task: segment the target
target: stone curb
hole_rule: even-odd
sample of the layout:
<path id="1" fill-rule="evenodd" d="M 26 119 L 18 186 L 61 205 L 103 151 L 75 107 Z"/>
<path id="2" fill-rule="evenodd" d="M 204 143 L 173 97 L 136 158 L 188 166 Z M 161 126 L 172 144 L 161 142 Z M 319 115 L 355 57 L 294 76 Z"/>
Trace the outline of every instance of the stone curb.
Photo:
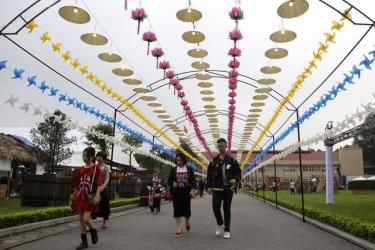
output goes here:
<path id="1" fill-rule="evenodd" d="M 70 222 L 77 220 L 77 215 L 72 215 L 74 216 L 69 216 L 61 218 L 43 221 L 12 227 L 1 229 L 0 230 L 0 238 L 2 237 L 25 232 L 43 228 L 53 226 Z M 111 208 L 111 213 L 115 213 L 135 208 L 139 206 L 139 204 L 130 204 L 132 205 L 127 205 L 119 207 Z"/>
<path id="2" fill-rule="evenodd" d="M 375 250 L 375 244 L 346 232 L 328 225 L 305 216 L 305 222 L 318 228 L 328 232 L 334 235 L 344 239 L 352 243 L 365 249 L 371 250 Z M 296 212 L 282 206 L 281 207 L 278 203 L 278 209 L 283 212 L 288 214 L 301 220 L 302 222 L 302 215 Z M 266 200 L 265 202 L 262 199 L 262 197 L 258 196 L 258 201 L 263 202 L 270 206 L 275 207 L 275 203 Z M 248 193 L 247 194 L 252 197 L 255 198 L 257 197 Z"/>

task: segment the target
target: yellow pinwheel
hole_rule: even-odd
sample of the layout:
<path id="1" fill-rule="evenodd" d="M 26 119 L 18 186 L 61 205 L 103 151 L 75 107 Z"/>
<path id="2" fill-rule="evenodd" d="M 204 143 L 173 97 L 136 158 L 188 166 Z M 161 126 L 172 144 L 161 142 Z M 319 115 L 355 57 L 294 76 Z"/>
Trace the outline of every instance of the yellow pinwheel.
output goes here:
<path id="1" fill-rule="evenodd" d="M 96 77 L 95 80 L 95 84 L 98 86 L 100 86 L 102 82 L 102 80 L 100 78 Z"/>
<path id="2" fill-rule="evenodd" d="M 64 62 L 65 62 L 71 59 L 71 52 L 70 51 L 66 51 L 66 52 L 62 54 L 63 59 L 64 57 Z"/>
<path id="3" fill-rule="evenodd" d="M 352 20 L 352 15 L 350 13 L 350 9 L 347 9 L 343 12 L 344 16 L 339 20 L 342 21 L 343 21 L 347 19 Z"/>
<path id="4" fill-rule="evenodd" d="M 317 68 L 316 61 L 315 60 L 311 60 L 310 62 L 309 60 L 309 66 L 312 70 L 312 68 Z"/>
<path id="5" fill-rule="evenodd" d="M 80 71 L 82 75 L 84 74 L 86 74 L 90 71 L 88 71 L 88 67 L 86 66 L 82 67 L 81 66 Z"/>
<path id="6" fill-rule="evenodd" d="M 81 67 L 81 64 L 78 58 L 74 60 L 71 64 L 74 69 L 77 69 L 80 65 Z"/>
<path id="7" fill-rule="evenodd" d="M 52 41 L 52 38 L 50 37 L 48 32 L 44 32 L 41 36 L 40 39 L 41 39 L 43 43 L 47 41 Z"/>
<path id="8" fill-rule="evenodd" d="M 62 43 L 52 43 L 52 48 L 54 52 L 58 51 L 56 52 L 61 52 L 61 49 Z"/>
<path id="9" fill-rule="evenodd" d="M 38 27 L 38 25 L 33 19 L 32 21 L 28 23 L 25 27 L 30 30 L 27 32 L 30 33 L 34 30 L 34 29 Z"/>
<path id="10" fill-rule="evenodd" d="M 332 21 L 331 30 L 336 30 L 341 31 L 341 28 L 344 26 L 344 22 Z"/>
<path id="11" fill-rule="evenodd" d="M 87 75 L 86 79 L 91 80 L 89 81 L 93 82 L 95 77 L 96 77 L 95 74 L 94 74 L 91 72 L 90 71 Z"/>
<path id="12" fill-rule="evenodd" d="M 321 42 L 319 42 L 319 46 L 320 45 L 318 49 L 318 51 L 322 52 L 327 53 L 327 50 L 329 46 L 328 44 Z"/>
<path id="13" fill-rule="evenodd" d="M 322 61 L 321 51 L 319 49 L 317 52 L 313 51 L 314 60 L 315 59 L 321 61 Z"/>
<path id="14" fill-rule="evenodd" d="M 334 31 L 331 33 L 329 33 L 327 32 L 323 34 L 326 36 L 326 43 L 330 42 L 333 43 L 337 43 L 334 41 L 335 35 L 336 35 Z"/>

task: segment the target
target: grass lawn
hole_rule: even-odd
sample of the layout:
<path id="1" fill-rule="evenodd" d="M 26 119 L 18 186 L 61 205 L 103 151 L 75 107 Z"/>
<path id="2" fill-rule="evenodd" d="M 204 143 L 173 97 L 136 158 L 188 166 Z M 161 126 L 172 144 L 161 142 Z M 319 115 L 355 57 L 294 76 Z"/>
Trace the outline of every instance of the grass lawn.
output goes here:
<path id="1" fill-rule="evenodd" d="M 340 190 L 334 195 L 335 204 L 325 204 L 325 193 L 312 193 L 304 194 L 305 208 L 311 208 L 326 211 L 333 214 L 338 215 L 346 216 L 355 218 L 363 222 L 371 223 L 375 225 L 375 195 L 353 195 L 352 191 L 344 190 Z M 292 205 L 301 208 L 301 194 L 291 195 L 289 191 L 278 191 L 278 201 Z M 275 197 L 275 193 L 270 191 L 265 191 L 265 195 L 270 201 L 274 201 Z M 257 193 L 259 197 L 263 198 L 263 192 L 261 191 Z"/>
<path id="2" fill-rule="evenodd" d="M 372 242 L 375 243 L 375 195 L 353 195 L 352 191 L 340 190 L 335 195 L 335 204 L 325 204 L 325 193 L 316 194 L 318 193 L 312 193 L 305 194 L 305 214 L 309 217 L 345 231 L 359 237 Z M 289 191 L 280 191 L 278 194 L 278 203 L 282 206 L 301 213 L 301 194 L 291 195 Z M 271 191 L 265 191 L 265 197 L 267 201 L 275 202 L 275 193 Z M 263 199 L 263 192 L 261 189 L 258 193 L 259 199 Z M 246 192 L 251 194 L 251 190 Z"/>

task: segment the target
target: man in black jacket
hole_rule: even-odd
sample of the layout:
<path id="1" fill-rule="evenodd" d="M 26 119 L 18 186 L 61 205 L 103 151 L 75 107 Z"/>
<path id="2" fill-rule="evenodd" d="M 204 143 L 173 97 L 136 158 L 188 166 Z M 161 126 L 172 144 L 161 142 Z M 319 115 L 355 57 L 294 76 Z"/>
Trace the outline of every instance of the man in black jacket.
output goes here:
<path id="1" fill-rule="evenodd" d="M 207 174 L 207 190 L 209 194 L 212 194 L 212 202 L 213 210 L 217 223 L 216 235 L 219 236 L 224 228 L 224 239 L 230 238 L 231 203 L 232 201 L 233 193 L 240 182 L 241 178 L 241 170 L 237 161 L 227 154 L 227 143 L 225 139 L 221 138 L 217 140 L 217 146 L 220 153 L 209 163 Z M 221 212 L 221 204 L 223 201 L 224 221 L 223 220 Z"/>

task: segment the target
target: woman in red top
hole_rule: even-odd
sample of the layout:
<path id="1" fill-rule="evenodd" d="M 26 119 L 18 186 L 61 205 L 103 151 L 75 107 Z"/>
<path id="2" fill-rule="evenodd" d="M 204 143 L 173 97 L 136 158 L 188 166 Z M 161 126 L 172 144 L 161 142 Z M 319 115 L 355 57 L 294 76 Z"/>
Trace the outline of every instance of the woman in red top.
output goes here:
<path id="1" fill-rule="evenodd" d="M 98 205 L 100 198 L 100 192 L 102 188 L 102 180 L 99 167 L 94 164 L 95 160 L 95 149 L 91 147 L 87 147 L 83 152 L 83 160 L 85 163 L 85 165 L 78 169 L 75 175 L 74 184 L 74 189 L 75 187 L 71 208 L 79 213 L 80 224 L 80 228 L 82 243 L 76 248 L 77 250 L 84 249 L 88 248 L 88 244 L 86 234 L 86 226 L 88 226 L 91 235 L 92 243 L 95 244 L 98 242 L 98 236 L 96 231 L 90 218 L 91 212 L 98 211 L 99 208 Z M 90 193 L 95 195 L 93 199 L 89 200 Z"/>

